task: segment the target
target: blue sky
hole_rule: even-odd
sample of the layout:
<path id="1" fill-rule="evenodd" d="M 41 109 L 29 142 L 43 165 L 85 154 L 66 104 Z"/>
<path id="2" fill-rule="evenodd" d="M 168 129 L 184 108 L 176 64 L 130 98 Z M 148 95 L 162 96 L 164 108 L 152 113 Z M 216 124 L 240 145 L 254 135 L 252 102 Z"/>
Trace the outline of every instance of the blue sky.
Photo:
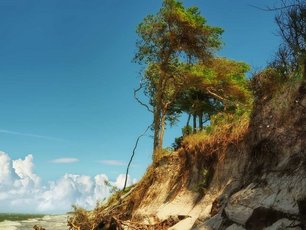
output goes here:
<path id="1" fill-rule="evenodd" d="M 48 0 L 44 1 L 32 0 L 0 0 L 0 107 L 0 150 L 7 152 L 12 159 L 24 158 L 29 153 L 34 155 L 35 171 L 44 181 L 53 180 L 67 173 L 93 175 L 104 173 L 113 179 L 125 171 L 125 166 L 119 162 L 127 162 L 137 137 L 152 120 L 152 116 L 133 99 L 133 88 L 137 87 L 139 66 L 131 61 L 136 50 L 135 43 L 137 36 L 135 32 L 136 27 L 147 14 L 156 12 L 161 5 L 161 1 L 153 0 L 90 0 Z M 277 29 L 274 23 L 274 16 L 272 12 L 263 12 L 249 5 L 254 4 L 260 7 L 272 6 L 279 1 L 269 0 L 237 0 L 233 1 L 223 0 L 184 0 L 186 6 L 198 5 L 210 25 L 223 27 L 225 31 L 223 37 L 224 47 L 219 54 L 233 59 L 247 62 L 256 70 L 263 68 L 268 60 L 272 58 L 280 39 L 276 35 Z M 151 159 L 152 140 L 149 135 L 140 142 L 131 172 L 132 178 L 140 178 Z M 166 131 L 165 145 L 170 145 L 180 133 L 180 127 L 178 126 Z M 71 163 L 60 164 L 54 159 L 71 158 Z"/>

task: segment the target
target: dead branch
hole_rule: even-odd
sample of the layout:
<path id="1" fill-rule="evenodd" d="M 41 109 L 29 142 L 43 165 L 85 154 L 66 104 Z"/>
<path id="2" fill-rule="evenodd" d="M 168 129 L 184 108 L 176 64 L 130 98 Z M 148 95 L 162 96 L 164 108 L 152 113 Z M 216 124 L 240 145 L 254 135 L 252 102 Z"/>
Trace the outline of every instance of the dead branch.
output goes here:
<path id="1" fill-rule="evenodd" d="M 137 89 L 134 89 L 134 97 L 138 103 L 146 108 L 149 112 L 153 113 L 153 111 L 148 105 L 143 102 L 138 98 L 137 93 L 143 88 L 143 84 L 142 81 L 140 81 L 139 86 Z"/>
<path id="2" fill-rule="evenodd" d="M 272 11 L 279 11 L 294 7 L 297 7 L 298 6 L 299 1 L 297 1 L 298 3 L 294 4 L 287 4 L 286 1 L 282 0 L 281 2 L 282 6 L 274 7 L 266 6 L 263 8 L 255 5 L 249 4 L 247 5 L 249 6 L 260 10 L 263 11 L 271 12 Z"/>
<path id="3" fill-rule="evenodd" d="M 140 136 L 139 135 L 136 141 L 135 145 L 133 149 L 133 151 L 128 164 L 126 172 L 125 181 L 124 186 L 122 190 L 123 192 L 125 189 L 127 184 L 127 180 L 128 176 L 129 168 L 134 157 L 136 149 L 138 145 L 138 143 L 140 139 L 141 138 L 145 135 L 148 130 L 153 126 L 151 125 L 150 124 Z"/>

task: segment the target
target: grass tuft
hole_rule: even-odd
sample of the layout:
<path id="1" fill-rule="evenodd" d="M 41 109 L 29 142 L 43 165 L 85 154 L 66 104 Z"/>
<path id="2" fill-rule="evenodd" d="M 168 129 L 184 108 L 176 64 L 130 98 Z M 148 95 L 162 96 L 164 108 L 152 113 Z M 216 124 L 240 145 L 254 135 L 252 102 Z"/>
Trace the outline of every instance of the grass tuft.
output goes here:
<path id="1" fill-rule="evenodd" d="M 183 148 L 189 151 L 198 151 L 204 154 L 212 155 L 214 154 L 218 154 L 218 160 L 224 159 L 225 150 L 229 144 L 237 144 L 243 137 L 248 130 L 249 122 L 249 114 L 247 112 L 240 116 L 233 114 L 220 113 L 212 117 L 211 125 L 207 127 L 202 131 L 195 134 L 192 134 L 184 137 L 182 144 Z"/>

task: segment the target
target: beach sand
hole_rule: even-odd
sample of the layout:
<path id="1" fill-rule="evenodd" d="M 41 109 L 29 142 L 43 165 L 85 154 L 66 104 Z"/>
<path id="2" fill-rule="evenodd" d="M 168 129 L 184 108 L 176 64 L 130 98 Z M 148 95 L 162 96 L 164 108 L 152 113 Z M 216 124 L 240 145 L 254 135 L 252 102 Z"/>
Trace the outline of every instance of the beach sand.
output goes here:
<path id="1" fill-rule="evenodd" d="M 36 225 L 41 226 L 47 230 L 63 230 L 68 229 L 67 224 L 67 216 L 65 215 L 47 215 L 41 218 L 37 218 L 20 221 L 10 221 L 6 220 L 2 222 L 0 222 L 0 230 L 33 230 L 33 226 Z"/>

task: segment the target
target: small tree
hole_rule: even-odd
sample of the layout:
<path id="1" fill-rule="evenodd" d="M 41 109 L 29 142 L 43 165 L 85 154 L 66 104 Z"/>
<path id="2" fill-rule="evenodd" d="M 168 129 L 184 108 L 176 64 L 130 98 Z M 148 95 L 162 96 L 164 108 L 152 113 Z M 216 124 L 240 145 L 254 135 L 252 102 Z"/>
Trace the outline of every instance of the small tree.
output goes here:
<path id="1" fill-rule="evenodd" d="M 187 120 L 186 127 L 189 127 L 191 118 L 193 119 L 192 128 L 193 126 L 193 133 L 197 132 L 197 130 L 202 130 L 204 125 L 210 118 L 210 116 L 214 114 L 223 110 L 223 105 L 222 103 L 203 91 L 194 87 L 189 88 L 191 89 L 186 90 L 180 94 L 174 104 L 177 113 L 181 113 L 183 112 L 188 114 L 188 118 Z"/>
<path id="2" fill-rule="evenodd" d="M 197 129 L 197 118 L 198 120 L 198 127 L 200 131 L 203 127 L 203 123 L 211 118 L 211 116 L 221 111 L 234 112 L 238 108 L 250 106 L 252 97 L 248 87 L 248 82 L 246 78 L 246 73 L 249 69 L 248 65 L 244 63 L 231 60 L 224 58 L 212 58 L 209 63 L 199 63 L 192 66 L 187 73 L 189 81 L 189 88 L 180 94 L 174 104 L 175 109 L 177 113 L 185 112 L 189 114 L 187 125 L 188 127 L 190 118 L 193 115 L 193 129 L 195 133 Z"/>
<path id="3" fill-rule="evenodd" d="M 303 74 L 306 79 L 306 68 L 305 70 L 306 62 L 306 5 L 305 1 L 299 0 L 295 0 L 290 2 L 283 2 L 283 6 L 279 9 L 280 11 L 275 18 L 275 20 L 279 28 L 279 33 L 283 41 L 276 55 L 274 62 L 272 62 L 272 66 L 280 70 L 282 74 L 287 75 L 293 72 L 303 73 Z"/>

